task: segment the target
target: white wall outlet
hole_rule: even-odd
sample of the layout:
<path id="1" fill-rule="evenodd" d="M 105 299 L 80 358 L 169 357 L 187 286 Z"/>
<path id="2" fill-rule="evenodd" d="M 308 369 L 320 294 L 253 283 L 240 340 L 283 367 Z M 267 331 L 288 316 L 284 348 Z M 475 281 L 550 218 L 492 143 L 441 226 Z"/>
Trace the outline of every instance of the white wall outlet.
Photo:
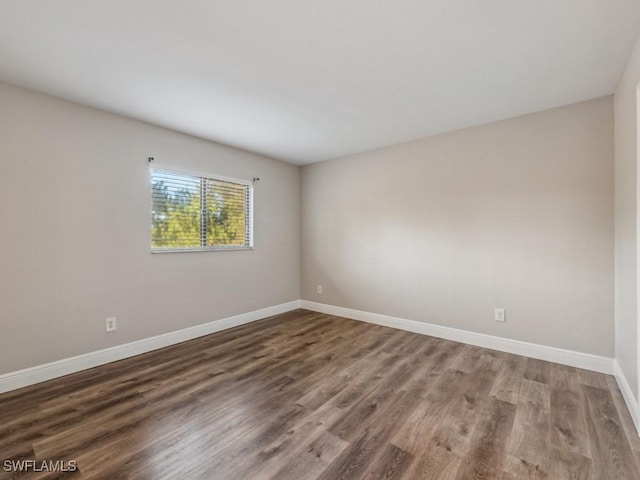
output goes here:
<path id="1" fill-rule="evenodd" d="M 108 317 L 110 318 L 106 318 L 105 322 L 106 332 L 111 332 L 116 330 L 117 328 L 117 324 L 116 317 Z"/>
<path id="2" fill-rule="evenodd" d="M 318 284 L 316 290 L 317 294 L 322 294 L 323 292 L 323 286 L 320 284 Z"/>
<path id="3" fill-rule="evenodd" d="M 502 322 L 502 323 L 506 322 L 506 313 L 504 308 L 495 308 L 494 315 L 495 321 L 498 322 Z"/>

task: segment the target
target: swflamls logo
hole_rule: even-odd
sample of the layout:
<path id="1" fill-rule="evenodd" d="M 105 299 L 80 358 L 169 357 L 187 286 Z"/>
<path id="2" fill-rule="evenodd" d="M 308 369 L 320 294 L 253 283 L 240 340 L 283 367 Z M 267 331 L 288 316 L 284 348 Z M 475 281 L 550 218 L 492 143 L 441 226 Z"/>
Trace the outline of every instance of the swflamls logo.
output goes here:
<path id="1" fill-rule="evenodd" d="M 74 460 L 67 461 L 57 460 L 42 460 L 40 461 L 28 459 L 26 460 L 5 460 L 3 463 L 3 470 L 6 472 L 75 472 L 77 469 L 77 462 Z"/>

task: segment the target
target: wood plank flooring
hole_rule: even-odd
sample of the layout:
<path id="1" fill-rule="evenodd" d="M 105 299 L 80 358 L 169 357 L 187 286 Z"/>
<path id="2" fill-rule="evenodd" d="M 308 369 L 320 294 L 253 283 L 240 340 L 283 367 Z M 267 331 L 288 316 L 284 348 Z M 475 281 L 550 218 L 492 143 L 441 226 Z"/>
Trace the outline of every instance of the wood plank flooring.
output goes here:
<path id="1" fill-rule="evenodd" d="M 639 480 L 640 443 L 614 379 L 605 375 L 317 313 L 299 310 L 6 394 L 0 396 L 0 478 L 201 479 L 327 480 L 342 479 L 550 479 Z M 6 472 L 7 460 L 29 460 L 41 469 L 41 461 L 77 462 L 76 472 Z"/>

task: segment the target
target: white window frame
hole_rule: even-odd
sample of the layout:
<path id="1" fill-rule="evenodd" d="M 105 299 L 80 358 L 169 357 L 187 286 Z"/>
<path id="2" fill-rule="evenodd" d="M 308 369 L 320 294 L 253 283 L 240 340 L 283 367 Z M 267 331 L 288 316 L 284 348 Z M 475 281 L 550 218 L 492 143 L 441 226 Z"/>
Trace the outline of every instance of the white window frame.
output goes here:
<path id="1" fill-rule="evenodd" d="M 248 221 L 248 245 L 234 245 L 230 246 L 218 245 L 207 247 L 185 247 L 155 248 L 151 246 L 151 253 L 177 253 L 200 252 L 223 251 L 254 250 L 254 185 L 253 181 L 187 169 L 177 168 L 170 166 L 165 166 L 154 162 L 149 164 L 149 184 L 152 192 L 152 171 L 165 172 L 169 174 L 182 175 L 234 183 L 243 185 L 248 187 L 248 198 L 249 204 L 247 209 Z M 151 216 L 153 211 L 153 197 L 150 200 L 150 210 Z M 152 245 L 152 239 L 150 235 L 148 244 Z"/>

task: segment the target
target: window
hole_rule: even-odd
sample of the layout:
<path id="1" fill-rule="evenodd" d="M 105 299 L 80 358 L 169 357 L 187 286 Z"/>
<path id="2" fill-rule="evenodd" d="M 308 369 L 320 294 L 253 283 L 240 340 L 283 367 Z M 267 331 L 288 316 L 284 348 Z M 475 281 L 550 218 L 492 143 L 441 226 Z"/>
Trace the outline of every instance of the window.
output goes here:
<path id="1" fill-rule="evenodd" d="M 153 168 L 151 172 L 152 198 L 151 243 L 152 252 L 193 251 L 228 249 L 244 249 L 253 247 L 252 217 L 253 205 L 253 187 L 250 182 L 197 176 Z"/>

